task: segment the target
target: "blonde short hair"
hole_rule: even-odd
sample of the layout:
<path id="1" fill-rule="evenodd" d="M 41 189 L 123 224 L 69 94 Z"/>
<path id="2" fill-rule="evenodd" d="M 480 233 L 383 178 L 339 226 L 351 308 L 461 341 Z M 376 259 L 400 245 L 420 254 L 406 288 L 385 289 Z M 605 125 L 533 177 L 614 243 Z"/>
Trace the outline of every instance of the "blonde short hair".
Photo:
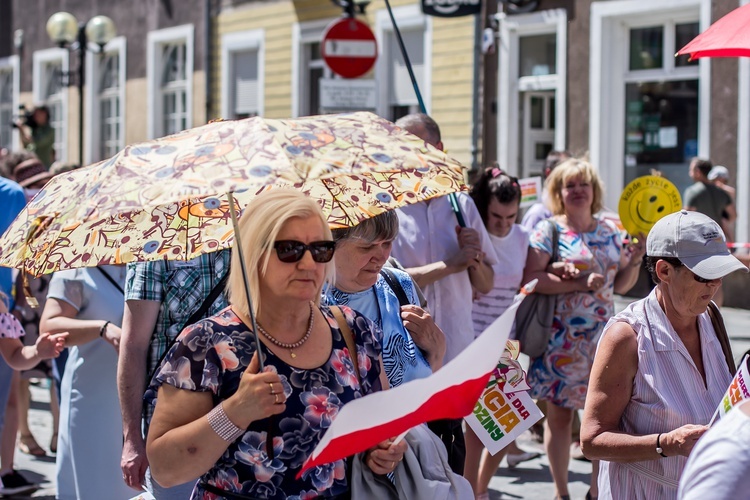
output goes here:
<path id="1" fill-rule="evenodd" d="M 271 189 L 257 197 L 248 205 L 238 223 L 245 262 L 249 276 L 250 294 L 256 317 L 261 309 L 260 284 L 261 279 L 266 273 L 274 242 L 278 234 L 286 223 L 293 218 L 305 218 L 315 217 L 320 220 L 325 240 L 332 240 L 331 232 L 326 219 L 316 201 L 295 190 L 287 189 Z M 231 268 L 227 286 L 230 304 L 241 313 L 249 315 L 250 310 L 246 295 L 240 260 L 240 255 L 236 248 L 236 239 L 231 260 Z M 333 260 L 325 264 L 325 281 L 333 283 L 335 266 Z M 314 302 L 320 304 L 320 288 Z"/>
<path id="2" fill-rule="evenodd" d="M 572 179 L 578 178 L 591 184 L 593 192 L 593 199 L 591 209 L 592 214 L 599 212 L 603 206 L 603 186 L 595 168 L 588 161 L 578 158 L 570 158 L 556 166 L 546 181 L 546 188 L 548 195 L 548 204 L 550 209 L 554 215 L 564 215 L 565 209 L 562 197 L 562 190 L 567 182 Z"/>

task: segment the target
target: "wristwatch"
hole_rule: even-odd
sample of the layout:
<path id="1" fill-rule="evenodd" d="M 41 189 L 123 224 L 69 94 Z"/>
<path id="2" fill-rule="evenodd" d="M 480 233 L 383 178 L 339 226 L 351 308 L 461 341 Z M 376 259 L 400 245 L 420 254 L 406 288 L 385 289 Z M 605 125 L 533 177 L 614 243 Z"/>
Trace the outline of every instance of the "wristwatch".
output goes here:
<path id="1" fill-rule="evenodd" d="M 663 433 L 661 433 L 657 435 L 656 446 L 656 452 L 660 455 L 665 458 L 667 458 L 663 451 L 664 451 L 660 444 L 660 438 L 662 434 Z"/>

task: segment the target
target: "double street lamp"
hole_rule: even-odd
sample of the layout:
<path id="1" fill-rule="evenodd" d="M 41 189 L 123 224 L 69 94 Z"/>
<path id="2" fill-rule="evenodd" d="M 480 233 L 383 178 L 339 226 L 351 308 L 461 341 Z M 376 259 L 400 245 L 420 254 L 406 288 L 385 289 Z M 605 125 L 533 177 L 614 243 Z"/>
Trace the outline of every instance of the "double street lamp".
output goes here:
<path id="1" fill-rule="evenodd" d="M 46 29 L 51 40 L 61 48 L 67 48 L 72 52 L 77 52 L 79 60 L 77 70 L 65 72 L 61 75 L 63 79 L 63 84 L 68 87 L 72 85 L 72 74 L 77 73 L 76 83 L 79 97 L 79 165 L 84 166 L 83 140 L 84 130 L 84 113 L 83 90 L 85 82 L 85 67 L 86 51 L 101 53 L 105 45 L 116 36 L 116 29 L 113 21 L 108 17 L 99 15 L 94 17 L 85 23 L 79 23 L 72 14 L 65 12 L 59 12 L 52 15 L 47 22 Z M 90 47 L 90 43 L 96 46 Z"/>

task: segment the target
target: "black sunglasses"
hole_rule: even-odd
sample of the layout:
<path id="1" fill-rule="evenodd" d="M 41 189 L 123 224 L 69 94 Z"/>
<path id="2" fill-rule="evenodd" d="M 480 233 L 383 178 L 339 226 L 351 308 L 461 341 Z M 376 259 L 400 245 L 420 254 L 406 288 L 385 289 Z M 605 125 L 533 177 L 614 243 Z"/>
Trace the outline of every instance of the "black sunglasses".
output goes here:
<path id="1" fill-rule="evenodd" d="M 699 283 L 706 284 L 714 282 L 723 278 L 707 279 L 699 276 L 693 272 L 688 269 L 688 270 L 692 275 L 694 280 Z M 675 258 L 669 258 L 661 257 L 660 260 L 664 260 L 675 268 L 680 267 L 684 267 L 684 265 L 679 259 Z"/>
<path id="2" fill-rule="evenodd" d="M 293 240 L 279 240 L 274 243 L 274 248 L 280 261 L 286 263 L 294 263 L 300 261 L 303 257 L 305 252 L 309 250 L 314 261 L 318 263 L 327 263 L 333 258 L 335 247 L 335 241 L 321 241 L 311 242 L 309 245 L 299 241 Z"/>

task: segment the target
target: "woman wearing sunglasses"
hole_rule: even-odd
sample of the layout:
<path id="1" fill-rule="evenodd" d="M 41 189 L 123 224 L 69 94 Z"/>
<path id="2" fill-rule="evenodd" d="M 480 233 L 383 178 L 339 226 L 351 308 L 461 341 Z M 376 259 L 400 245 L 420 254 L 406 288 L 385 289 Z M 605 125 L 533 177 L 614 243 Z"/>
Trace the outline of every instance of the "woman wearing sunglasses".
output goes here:
<path id="1" fill-rule="evenodd" d="M 328 225 L 316 202 L 295 191 L 279 189 L 260 195 L 247 208 L 240 221 L 246 268 L 250 274 L 250 293 L 258 327 L 265 370 L 259 373 L 258 353 L 253 336 L 238 251 L 234 251 L 228 288 L 231 307 L 186 329 L 166 357 L 154 377 L 147 397 L 158 391 L 157 404 L 148 437 L 147 450 L 153 477 L 164 486 L 197 480 L 192 498 L 264 499 L 269 498 L 348 498 L 347 465 L 343 459 L 308 471 L 298 480 L 294 478 L 344 403 L 381 388 L 381 332 L 369 319 L 346 307 L 340 308 L 356 343 L 359 377 L 355 374 L 345 339 L 330 308 L 320 305 L 321 287 L 334 273 L 333 255 L 335 248 Z M 365 462 L 377 475 L 393 471 L 407 449 L 404 441 L 393 446 L 389 440 L 368 451 Z M 266 443 L 274 446 L 270 454 Z"/>
<path id="2" fill-rule="evenodd" d="M 730 370 L 707 308 L 725 276 L 734 271 L 748 269 L 728 251 L 723 233 L 718 224 L 704 214 L 682 210 L 663 218 L 654 225 L 647 238 L 647 266 L 656 285 L 649 296 L 632 304 L 609 321 L 600 340 L 592 369 L 581 432 L 583 451 L 589 459 L 601 459 L 599 479 L 599 498 L 677 499 L 679 480 L 688 457 L 696 442 L 708 428 L 708 424 L 733 376 Z"/>

